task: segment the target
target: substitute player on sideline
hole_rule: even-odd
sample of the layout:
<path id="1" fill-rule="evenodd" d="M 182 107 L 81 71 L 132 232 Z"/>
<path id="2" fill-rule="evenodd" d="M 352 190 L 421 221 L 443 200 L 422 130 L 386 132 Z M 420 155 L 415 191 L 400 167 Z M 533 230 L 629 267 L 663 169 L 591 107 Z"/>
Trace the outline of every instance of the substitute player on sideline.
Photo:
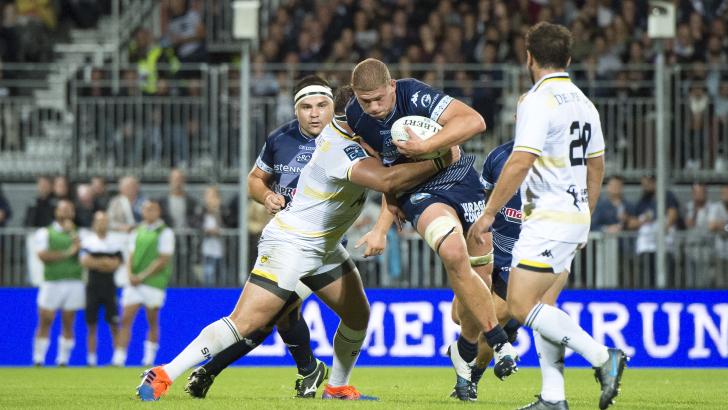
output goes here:
<path id="1" fill-rule="evenodd" d="M 82 267 L 78 260 L 78 252 L 80 248 L 80 242 L 74 222 L 74 204 L 67 200 L 59 200 L 55 210 L 55 221 L 50 226 L 38 230 L 34 238 L 38 256 L 44 265 L 43 281 L 40 285 L 37 300 L 39 318 L 33 345 L 33 361 L 35 366 L 43 366 L 50 342 L 49 335 L 57 310 L 61 310 L 62 332 L 58 339 L 58 346 L 56 364 L 60 366 L 67 366 L 75 342 L 73 329 L 76 313 L 85 307 L 85 289 L 82 279 Z"/>
<path id="2" fill-rule="evenodd" d="M 126 363 L 127 351 L 131 335 L 131 327 L 140 308 L 144 305 L 148 326 L 147 336 L 144 343 L 143 365 L 150 366 L 154 364 L 159 346 L 159 311 L 163 307 L 166 296 L 166 289 L 172 274 L 172 257 L 175 247 L 175 239 L 173 231 L 165 225 L 161 217 L 161 205 L 155 200 L 146 200 L 142 206 L 143 221 L 135 230 L 130 241 L 130 250 L 129 261 L 127 265 L 129 284 L 123 288 L 121 302 L 123 309 L 121 325 L 116 348 L 111 363 L 116 366 L 122 366 Z"/>
<path id="3" fill-rule="evenodd" d="M 585 95 L 570 80 L 565 70 L 570 61 L 571 33 L 563 26 L 543 22 L 531 27 L 526 36 L 527 64 L 534 85 L 517 107 L 516 134 L 513 152 L 505 166 L 483 213 L 468 234 L 479 242 L 491 226 L 497 213 L 519 187 L 523 204 L 523 221 L 521 234 L 513 249 L 512 269 L 509 276 L 507 303 L 512 317 L 542 335 L 542 356 L 560 353 L 559 344 L 569 347 L 589 361 L 595 369 L 602 390 L 599 405 L 601 409 L 606 409 L 617 395 L 621 377 L 627 358 L 623 351 L 599 344 L 562 310 L 544 303 L 544 295 L 569 269 L 577 249 L 586 243 L 590 226 L 590 214 L 597 202 L 602 181 L 604 165 L 604 142 L 598 112 Z M 539 396 L 537 400 L 524 409 L 568 408 L 562 391 L 549 391 L 550 397 Z M 550 357 L 540 361 L 543 373 L 550 372 L 559 357 Z"/>
<path id="4" fill-rule="evenodd" d="M 277 214 L 264 230 L 258 246 L 259 250 L 255 266 L 232 314 L 209 325 L 171 363 L 145 371 L 137 391 L 142 400 L 156 400 L 167 391 L 172 382 L 188 368 L 240 340 L 255 344 L 250 335 L 270 323 L 283 309 L 300 280 L 315 292 L 341 319 L 334 340 L 334 358 L 329 381 L 322 398 L 355 400 L 368 398 L 349 385 L 349 378 L 365 337 L 369 316 L 369 307 L 357 269 L 341 243 L 343 235 L 358 217 L 365 202 L 368 188 L 388 193 L 409 189 L 430 177 L 458 158 L 459 152 L 454 150 L 445 158 L 387 167 L 367 155 L 343 120 L 332 122 L 317 139 L 317 148 L 311 160 L 303 169 L 291 205 Z M 337 98 L 337 112 L 341 112 L 351 93 L 344 88 Z"/>
<path id="5" fill-rule="evenodd" d="M 287 206 L 292 199 L 301 170 L 310 160 L 316 145 L 316 138 L 333 118 L 334 103 L 332 91 L 327 81 L 317 76 L 306 76 L 294 86 L 294 110 L 296 118 L 281 126 L 269 135 L 253 168 L 248 175 L 248 189 L 251 197 L 266 207 L 270 214 L 276 214 Z M 279 333 L 297 365 L 298 375 L 295 385 L 296 397 L 307 398 L 315 397 L 316 390 L 326 377 L 327 369 L 324 363 L 316 359 L 311 348 L 309 328 L 301 314 L 301 303 L 312 291 L 301 284 L 297 289 L 302 294 L 294 293 L 295 300 L 290 313 L 284 315 L 276 324 Z M 228 366 L 251 351 L 254 347 L 243 342 L 238 342 L 216 355 L 207 363 L 193 371 L 184 389 L 193 397 L 204 398 L 216 377 Z M 255 333 L 255 345 L 262 343 L 272 330 Z"/>
<path id="6" fill-rule="evenodd" d="M 80 263 L 88 270 L 88 278 L 86 286 L 86 308 L 87 340 L 87 366 L 97 366 L 97 329 L 99 307 L 104 306 L 105 319 L 110 329 L 114 344 L 117 339 L 119 321 L 114 274 L 123 262 L 123 248 L 126 242 L 108 231 L 109 221 L 105 211 L 97 211 L 94 215 L 92 227 L 94 231 L 81 237 Z"/>
<path id="7" fill-rule="evenodd" d="M 456 371 L 456 393 L 461 400 L 470 400 L 471 370 L 477 354 L 477 339 L 483 331 L 487 342 L 496 352 L 495 375 L 502 379 L 516 371 L 517 354 L 508 341 L 507 336 L 498 323 L 488 286 L 471 267 L 489 263 L 484 246 L 466 242 L 464 234 L 479 215 L 484 205 L 483 185 L 477 172 L 473 167 L 474 155 L 464 155 L 459 161 L 397 199 L 397 203 L 409 221 L 443 261 L 454 292 L 460 303 L 461 335 L 450 347 L 448 351 Z M 385 64 L 375 59 L 367 59 L 358 64 L 352 73 L 351 84 L 356 96 L 347 107 L 347 120 L 353 131 L 378 153 L 386 165 L 406 162 L 408 157 L 415 157 L 444 148 L 457 146 L 485 129 L 484 120 L 476 111 L 442 92 L 414 79 L 393 80 Z M 408 115 L 418 115 L 428 117 L 442 125 L 442 129 L 425 142 L 409 130 L 410 138 L 407 142 L 392 142 L 391 126 L 397 119 Z"/>

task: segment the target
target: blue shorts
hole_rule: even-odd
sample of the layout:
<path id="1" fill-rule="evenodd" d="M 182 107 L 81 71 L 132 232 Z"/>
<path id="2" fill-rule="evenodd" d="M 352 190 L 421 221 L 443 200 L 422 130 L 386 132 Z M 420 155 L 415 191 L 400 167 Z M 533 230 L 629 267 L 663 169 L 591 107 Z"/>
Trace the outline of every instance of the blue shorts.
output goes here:
<path id="1" fill-rule="evenodd" d="M 455 210 L 466 234 L 469 228 L 483 212 L 485 205 L 485 197 L 484 188 L 479 174 L 471 167 L 461 181 L 456 182 L 450 189 L 418 191 L 404 195 L 399 198 L 399 205 L 409 222 L 416 228 L 418 220 L 426 208 L 435 203 L 442 203 L 451 207 Z"/>
<path id="2" fill-rule="evenodd" d="M 500 266 L 494 263 L 492 274 L 492 291 L 502 299 L 506 301 L 507 295 L 507 287 L 510 269 L 510 265 Z"/>

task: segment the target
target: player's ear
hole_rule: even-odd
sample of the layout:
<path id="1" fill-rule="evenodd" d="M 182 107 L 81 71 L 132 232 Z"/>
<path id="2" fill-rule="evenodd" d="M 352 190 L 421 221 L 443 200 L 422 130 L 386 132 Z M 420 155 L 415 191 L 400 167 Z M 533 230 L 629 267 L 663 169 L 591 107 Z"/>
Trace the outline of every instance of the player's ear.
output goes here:
<path id="1" fill-rule="evenodd" d="M 390 79 L 390 85 L 395 92 L 396 90 L 396 80 L 394 79 Z"/>
<path id="2" fill-rule="evenodd" d="M 528 67 L 531 67 L 533 60 L 531 53 L 527 50 L 526 49 L 527 56 L 527 60 L 526 62 Z"/>
<path id="3" fill-rule="evenodd" d="M 571 57 L 569 57 L 566 63 L 566 67 L 565 68 L 570 66 L 571 62 Z"/>

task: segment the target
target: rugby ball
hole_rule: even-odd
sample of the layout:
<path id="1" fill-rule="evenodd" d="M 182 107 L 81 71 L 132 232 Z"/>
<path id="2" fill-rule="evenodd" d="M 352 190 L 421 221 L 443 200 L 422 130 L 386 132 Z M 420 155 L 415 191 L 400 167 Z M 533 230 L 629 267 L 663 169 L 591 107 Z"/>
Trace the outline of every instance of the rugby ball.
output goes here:
<path id="1" fill-rule="evenodd" d="M 418 136 L 423 140 L 427 140 L 442 129 L 441 125 L 435 121 L 427 117 L 413 115 L 400 118 L 394 122 L 391 128 L 391 138 L 395 141 L 403 142 L 409 140 L 409 135 L 406 131 L 407 126 Z M 419 159 L 431 159 L 440 157 L 446 154 L 450 150 L 446 148 L 441 150 L 422 155 L 417 157 Z"/>

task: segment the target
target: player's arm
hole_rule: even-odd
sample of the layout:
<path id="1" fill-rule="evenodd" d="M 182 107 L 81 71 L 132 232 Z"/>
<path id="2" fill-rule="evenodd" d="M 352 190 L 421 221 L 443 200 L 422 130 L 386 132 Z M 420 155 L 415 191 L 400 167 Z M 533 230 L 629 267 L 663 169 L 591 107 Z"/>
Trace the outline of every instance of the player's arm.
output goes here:
<path id="1" fill-rule="evenodd" d="M 42 239 L 38 240 L 44 244 L 38 247 L 41 249 L 37 254 L 40 260 L 45 263 L 49 263 L 58 261 L 66 259 L 78 253 L 80 249 L 80 243 L 78 238 L 74 238 L 72 245 L 68 248 L 64 250 L 51 250 L 47 249 L 47 230 L 45 235 L 41 235 Z"/>
<path id="2" fill-rule="evenodd" d="M 451 164 L 459 158 L 459 149 L 454 147 L 448 155 L 436 159 L 402 164 L 386 167 L 377 158 L 367 157 L 357 162 L 352 165 L 349 172 L 349 180 L 358 185 L 387 194 L 399 192 L 412 188 L 427 180 L 440 171 Z"/>
<path id="3" fill-rule="evenodd" d="M 80 260 L 81 263 L 85 268 L 101 272 L 112 273 L 116 271 L 121 264 L 121 260 L 117 257 L 105 256 L 101 256 L 97 257 L 87 253 L 83 253 Z"/>
<path id="4" fill-rule="evenodd" d="M 373 228 L 359 239 L 355 245 L 355 248 L 359 248 L 363 243 L 367 245 L 364 253 L 364 257 L 382 254 L 387 244 L 387 239 L 386 235 L 394 220 L 394 215 L 388 209 L 386 195 L 382 195 L 381 209 L 377 220 Z"/>
<path id="5" fill-rule="evenodd" d="M 248 190 L 250 197 L 259 203 L 265 206 L 269 213 L 274 214 L 281 210 L 285 205 L 285 198 L 281 195 L 276 193 L 269 188 L 272 182 L 273 175 L 265 171 L 256 165 L 253 167 L 248 176 Z"/>
<path id="6" fill-rule="evenodd" d="M 599 198 L 603 181 L 605 162 L 603 156 L 597 156 L 599 157 L 587 158 L 586 162 L 587 170 L 587 189 L 590 213 L 593 214 Z"/>
<path id="7" fill-rule="evenodd" d="M 138 278 L 141 282 L 145 279 L 158 273 L 163 270 L 171 258 L 174 251 L 175 243 L 174 235 L 172 229 L 166 228 L 159 236 L 157 249 L 159 256 L 145 269 L 139 273 Z"/>

